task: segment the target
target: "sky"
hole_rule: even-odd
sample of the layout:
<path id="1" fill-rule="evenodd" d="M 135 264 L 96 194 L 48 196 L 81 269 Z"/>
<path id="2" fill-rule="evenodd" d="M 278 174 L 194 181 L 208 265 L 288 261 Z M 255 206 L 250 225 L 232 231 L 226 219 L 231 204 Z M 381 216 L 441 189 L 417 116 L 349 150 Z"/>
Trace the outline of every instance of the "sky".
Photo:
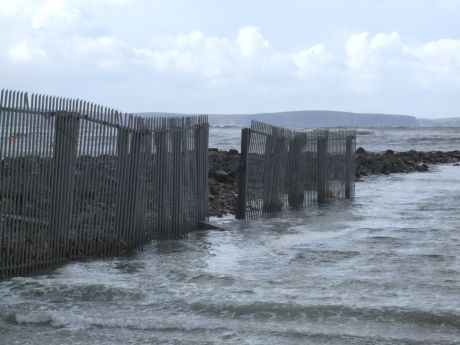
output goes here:
<path id="1" fill-rule="evenodd" d="M 404 114 L 433 118 L 460 116 L 460 0 L 282 0 L 227 0 L 0 0 L 0 88 L 11 89 L 83 99 L 128 112 L 153 112 L 235 114 L 297 110 L 332 110 L 360 112 Z"/>

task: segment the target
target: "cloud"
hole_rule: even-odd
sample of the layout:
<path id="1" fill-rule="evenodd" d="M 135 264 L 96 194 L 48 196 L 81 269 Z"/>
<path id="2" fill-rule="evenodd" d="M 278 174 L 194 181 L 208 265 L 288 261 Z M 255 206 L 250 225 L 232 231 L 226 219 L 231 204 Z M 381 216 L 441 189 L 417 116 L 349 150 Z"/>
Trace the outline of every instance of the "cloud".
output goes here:
<path id="1" fill-rule="evenodd" d="M 78 35 L 74 35 L 69 41 L 69 54 L 76 54 L 80 56 L 90 56 L 94 55 L 113 56 L 118 56 L 123 53 L 121 52 L 129 47 L 114 37 L 112 36 L 106 35 L 94 37 L 86 37 Z"/>
<path id="2" fill-rule="evenodd" d="M 351 35 L 346 44 L 346 65 L 349 77 L 348 81 L 352 89 L 358 92 L 371 92 L 390 84 L 397 86 L 403 83 L 412 87 L 428 89 L 448 85 L 455 85 L 460 86 L 460 40 L 448 39 L 427 42 L 420 45 L 410 45 L 405 43 L 397 32 L 387 33 L 379 33 L 371 37 L 367 32 Z"/>
<path id="3" fill-rule="evenodd" d="M 434 84 L 443 84 L 449 86 L 460 86 L 460 40 L 446 39 L 428 42 L 420 47 L 407 47 L 406 52 L 412 56 L 411 66 L 413 70 L 414 77 L 425 87 L 429 87 Z"/>
<path id="4" fill-rule="evenodd" d="M 0 17 L 9 17 L 13 16 L 17 13 L 18 9 L 18 8 L 15 1 L 13 0 L 7 0 L 0 2 Z"/>
<path id="5" fill-rule="evenodd" d="M 17 45 L 11 47 L 8 51 L 8 56 L 10 60 L 16 63 L 24 63 L 35 62 L 46 59 L 46 53 L 41 49 L 32 45 L 28 40 L 24 40 L 24 41 Z"/>
<path id="6" fill-rule="evenodd" d="M 122 6 L 131 4 L 135 2 L 137 0 L 103 0 L 110 5 L 122 5 Z"/>
<path id="7" fill-rule="evenodd" d="M 294 53 L 276 51 L 262 35 L 259 28 L 253 27 L 244 27 L 238 30 L 233 39 L 214 36 L 207 36 L 200 31 L 194 31 L 188 34 L 183 34 L 163 39 L 161 44 L 155 48 L 134 48 L 133 51 L 137 58 L 149 61 L 154 69 L 161 72 L 194 75 L 201 79 L 208 79 L 214 86 L 217 80 L 220 84 L 261 80 L 267 81 L 267 77 L 273 78 L 288 74 L 303 76 L 316 73 L 319 66 L 329 62 L 325 47 L 321 44 L 317 44 L 302 51 Z"/>
<path id="8" fill-rule="evenodd" d="M 355 71 L 368 71 L 377 64 L 382 63 L 384 58 L 391 59 L 392 52 L 396 57 L 400 52 L 402 46 L 398 32 L 393 32 L 389 34 L 381 33 L 377 34 L 370 39 L 368 32 L 363 32 L 351 36 L 346 43 L 345 48 L 346 46 L 347 57 L 346 64 L 349 69 Z"/>
<path id="9" fill-rule="evenodd" d="M 245 27 L 240 29 L 237 35 L 235 42 L 238 47 L 240 52 L 243 57 L 249 57 L 253 56 L 259 52 L 259 51 L 270 47 L 269 42 L 263 38 L 260 32 L 260 29 L 256 27 Z"/>
<path id="10" fill-rule="evenodd" d="M 34 29 L 38 29 L 47 26 L 58 23 L 68 23 L 78 18 L 80 14 L 80 10 L 76 7 L 72 6 L 70 2 L 65 0 L 47 0 L 37 9 L 31 19 L 31 24 Z"/>
<path id="11" fill-rule="evenodd" d="M 371 92 L 378 88 L 385 76 L 392 75 L 394 76 L 397 70 L 404 70 L 406 62 L 405 50 L 399 35 L 397 32 L 388 33 L 379 33 L 370 37 L 367 31 L 361 33 L 352 35 L 345 44 L 346 52 L 345 66 L 346 64 L 349 79 L 348 83 L 353 90 L 359 92 Z"/>
<path id="12" fill-rule="evenodd" d="M 82 68 L 91 69 L 97 71 L 117 73 L 125 73 L 128 65 L 133 55 L 131 47 L 114 37 L 107 35 L 92 37 L 87 37 L 79 35 L 74 35 L 65 42 L 65 48 L 64 53 L 67 60 L 72 63 L 73 68 Z"/>
<path id="13" fill-rule="evenodd" d="M 329 107 L 329 100 L 340 99 L 345 105 L 352 98 L 357 103 L 383 97 L 394 98 L 417 94 L 452 94 L 460 90 L 460 39 L 444 38 L 416 41 L 412 35 L 410 43 L 404 33 L 395 31 L 381 32 L 354 32 L 344 39 L 325 41 L 300 36 L 295 32 L 282 31 L 270 37 L 260 28 L 253 25 L 238 27 L 230 34 L 217 34 L 208 26 L 204 29 L 189 30 L 186 24 L 167 29 L 151 24 L 144 26 L 121 22 L 107 16 L 134 10 L 136 0 L 103 0 L 96 2 L 88 0 L 0 0 L 0 19 L 3 25 L 0 31 L 0 74 L 4 83 L 33 79 L 35 74 L 36 85 L 46 84 L 54 76 L 58 81 L 65 72 L 68 82 L 79 80 L 74 87 L 84 89 L 88 84 L 101 85 L 111 90 L 113 80 L 134 87 L 147 88 L 155 83 L 159 84 L 157 92 L 182 96 L 189 92 L 192 96 L 209 101 L 214 97 L 223 99 L 234 94 L 236 104 L 242 99 L 261 103 L 293 100 L 301 104 L 307 99 L 313 102 L 322 98 L 324 107 Z M 40 68 L 24 68 L 38 64 Z M 162 8 L 161 2 L 153 2 Z"/>
<path id="14" fill-rule="evenodd" d="M 323 44 L 315 44 L 309 48 L 300 52 L 292 54 L 292 59 L 296 67 L 300 73 L 305 74 L 309 74 L 316 71 L 319 67 L 319 65 L 324 65 L 332 59 L 332 56 L 326 52 L 326 50 Z"/>
<path id="15" fill-rule="evenodd" d="M 133 51 L 136 56 L 152 66 L 156 71 L 192 74 L 198 74 L 204 77 L 208 77 L 212 78 L 221 75 L 225 73 L 226 65 L 232 59 L 231 54 L 232 49 L 231 44 L 227 39 L 223 39 L 213 36 L 205 36 L 201 31 L 194 31 L 189 34 L 181 34 L 174 37 L 170 37 L 163 39 L 163 46 L 156 49 L 150 48 L 134 48 Z"/>
<path id="16" fill-rule="evenodd" d="M 23 0 L 3 0 L 1 1 L 0 2 L 0 17 L 12 17 L 22 14 L 20 13 L 28 12 L 29 6 L 30 5 L 27 1 Z"/>

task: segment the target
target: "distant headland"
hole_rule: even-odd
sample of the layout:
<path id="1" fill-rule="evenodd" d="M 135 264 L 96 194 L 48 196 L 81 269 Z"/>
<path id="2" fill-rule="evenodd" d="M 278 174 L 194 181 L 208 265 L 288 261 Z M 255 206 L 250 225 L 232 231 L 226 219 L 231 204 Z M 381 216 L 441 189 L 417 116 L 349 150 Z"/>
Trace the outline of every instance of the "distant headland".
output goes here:
<path id="1" fill-rule="evenodd" d="M 230 114 L 213 114 L 209 115 L 209 121 L 212 126 L 225 126 L 229 125 L 248 126 L 252 120 L 268 122 L 276 126 L 297 127 L 369 127 L 460 127 L 460 117 L 454 118 L 432 119 L 417 118 L 416 116 L 408 115 L 369 113 L 357 113 L 336 111 L 318 110 L 307 110 L 303 111 L 292 111 L 269 113 L 246 114 L 242 115 Z M 184 115 L 182 114 L 168 114 L 156 112 L 150 113 L 142 113 L 142 115 L 153 116 Z"/>

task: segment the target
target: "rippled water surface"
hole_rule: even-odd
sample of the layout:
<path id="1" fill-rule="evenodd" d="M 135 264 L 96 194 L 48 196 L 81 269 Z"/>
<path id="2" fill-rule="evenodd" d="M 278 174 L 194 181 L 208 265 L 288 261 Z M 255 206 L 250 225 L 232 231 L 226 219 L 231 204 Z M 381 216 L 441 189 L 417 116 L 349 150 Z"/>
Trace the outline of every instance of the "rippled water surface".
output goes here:
<path id="1" fill-rule="evenodd" d="M 186 240 L 152 245 L 143 252 L 129 258 L 68 264 L 46 275 L 0 281 L 0 344 L 326 344 L 460 344 L 460 167 L 440 166 L 431 172 L 373 178 L 357 183 L 356 200 L 335 202 L 328 205 L 288 214 L 281 218 L 250 221 L 219 220 L 226 230 L 195 233 Z"/>
<path id="2" fill-rule="evenodd" d="M 390 127 L 386 128 L 358 128 L 357 145 L 362 146 L 367 150 L 376 152 L 391 149 L 395 151 L 407 151 L 413 149 L 419 151 L 434 151 L 438 150 L 443 151 L 458 150 L 460 147 L 460 128 L 449 127 L 443 128 L 427 128 L 423 127 L 413 128 L 407 128 Z M 242 127 L 234 126 L 226 126 L 222 127 L 210 127 L 210 147 L 217 147 L 223 149 L 240 149 L 240 140 Z"/>

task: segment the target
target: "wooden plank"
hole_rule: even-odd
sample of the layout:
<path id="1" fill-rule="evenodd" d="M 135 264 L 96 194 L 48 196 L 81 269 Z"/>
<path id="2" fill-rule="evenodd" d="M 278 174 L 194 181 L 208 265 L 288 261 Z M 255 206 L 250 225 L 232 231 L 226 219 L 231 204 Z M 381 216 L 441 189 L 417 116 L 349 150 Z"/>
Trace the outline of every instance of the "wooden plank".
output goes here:
<path id="1" fill-rule="evenodd" d="M 242 129 L 241 144 L 240 166 L 239 173 L 239 191 L 238 196 L 236 218 L 239 219 L 246 219 L 247 199 L 247 171 L 248 157 L 249 147 L 251 140 L 251 129 L 249 128 Z"/>
<path id="2" fill-rule="evenodd" d="M 327 155 L 327 138 L 324 136 L 322 136 L 317 138 L 317 203 L 324 203 L 326 200 L 326 167 L 327 161 L 326 163 Z"/>
<path id="3" fill-rule="evenodd" d="M 346 164 L 345 171 L 346 175 L 345 176 L 345 198 L 348 199 L 352 198 L 353 193 L 352 192 L 352 185 L 354 180 L 354 176 L 353 172 L 354 168 L 354 163 L 353 154 L 354 156 L 353 147 L 353 137 L 351 136 L 347 136 L 346 139 L 346 145 L 345 166 Z"/>
<path id="4" fill-rule="evenodd" d="M 54 236 L 54 250 L 56 251 L 58 258 L 64 258 L 69 256 L 68 247 L 68 240 L 71 227 L 74 188 L 75 184 L 75 167 L 78 138 L 79 119 L 73 113 L 67 112 L 60 112 L 56 118 L 55 141 L 55 147 L 53 161 L 52 196 L 52 205 L 50 225 L 50 230 Z"/>

